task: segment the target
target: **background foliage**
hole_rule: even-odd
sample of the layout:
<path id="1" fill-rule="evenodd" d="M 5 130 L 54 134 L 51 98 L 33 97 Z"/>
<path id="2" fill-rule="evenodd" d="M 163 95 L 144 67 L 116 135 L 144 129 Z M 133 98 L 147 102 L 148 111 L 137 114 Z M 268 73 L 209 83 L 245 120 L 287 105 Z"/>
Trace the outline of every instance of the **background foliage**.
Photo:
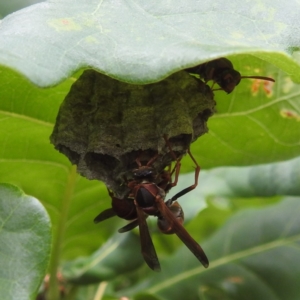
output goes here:
<path id="1" fill-rule="evenodd" d="M 79 1 L 55 0 L 32 6 L 4 18 L 0 24 L 0 133 L 2 144 L 0 152 L 0 181 L 18 186 L 27 194 L 39 199 L 45 209 L 41 223 L 45 231 L 50 230 L 49 215 L 52 223 L 52 253 L 48 271 L 52 274 L 48 299 L 56 299 L 58 291 L 55 275 L 59 268 L 69 283 L 70 299 L 115 299 L 124 296 L 140 299 L 182 299 L 182 293 L 189 294 L 191 299 L 298 299 L 300 294 L 296 282 L 299 275 L 299 215 L 300 145 L 299 56 L 297 2 L 264 1 L 248 3 L 214 1 L 205 5 L 196 1 L 173 1 L 171 5 L 155 2 L 148 3 L 137 1 Z M 59 106 L 75 80 L 81 73 L 80 67 L 92 67 L 113 77 L 129 82 L 140 83 L 155 82 L 178 70 L 225 55 L 243 75 L 261 75 L 273 77 L 276 81 L 275 85 L 244 79 L 232 94 L 228 95 L 221 91 L 215 93 L 217 108 L 215 116 L 208 121 L 210 132 L 192 145 L 192 152 L 203 169 L 214 169 L 201 172 L 199 187 L 181 200 L 186 216 L 188 230 L 204 248 L 210 260 L 210 268 L 204 271 L 175 236 L 163 236 L 157 232 L 155 224 L 151 224 L 152 235 L 162 266 L 162 273 L 158 276 L 146 268 L 139 253 L 139 240 L 136 233 L 118 235 L 115 230 L 125 224 L 122 220 L 114 219 L 95 226 L 92 221 L 97 214 L 111 204 L 103 183 L 81 178 L 65 157 L 54 150 L 49 140 Z M 24 229 L 15 243 L 18 253 L 10 253 L 15 268 L 19 270 L 20 286 L 8 289 L 14 293 L 33 296 L 45 273 L 50 245 L 46 241 L 37 258 L 33 255 L 38 243 L 34 242 L 26 252 L 24 242 L 28 233 Z M 23 217 L 5 213 L 4 207 L 14 198 L 29 205 L 24 209 L 29 219 L 36 219 L 35 211 L 30 209 L 30 201 L 16 188 L 4 184 L 0 190 L 3 196 L 8 187 L 11 195 L 1 197 L 1 220 L 0 245 L 7 245 L 6 219 L 11 218 L 18 226 L 22 226 Z M 30 259 L 44 262 L 36 277 L 26 276 L 29 268 L 23 263 L 29 253 Z M 0 288 L 1 298 L 14 280 L 7 271 L 0 273 Z M 193 175 L 180 176 L 180 184 L 171 194 L 191 184 Z M 183 172 L 193 171 L 193 164 L 186 158 L 183 162 Z M 7 14 L 2 5 L 1 16 Z"/>

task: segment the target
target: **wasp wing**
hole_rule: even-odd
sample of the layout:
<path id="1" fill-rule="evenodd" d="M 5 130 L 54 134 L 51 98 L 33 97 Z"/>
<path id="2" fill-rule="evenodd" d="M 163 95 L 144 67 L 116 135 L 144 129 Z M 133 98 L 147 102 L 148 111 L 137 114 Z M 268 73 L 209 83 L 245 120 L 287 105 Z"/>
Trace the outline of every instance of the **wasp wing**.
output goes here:
<path id="1" fill-rule="evenodd" d="M 178 221 L 165 203 L 161 200 L 157 201 L 156 200 L 156 205 L 162 216 L 164 218 L 167 220 L 175 233 L 196 257 L 202 264 L 205 268 L 207 268 L 209 264 L 208 258 L 207 257 L 200 245 L 195 241 L 185 229 Z"/>
<path id="2" fill-rule="evenodd" d="M 161 270 L 159 261 L 149 232 L 147 224 L 146 219 L 147 218 L 143 210 L 137 204 L 136 206 L 140 234 L 141 246 L 141 251 L 145 261 L 152 270 L 160 272 L 159 271 Z"/>

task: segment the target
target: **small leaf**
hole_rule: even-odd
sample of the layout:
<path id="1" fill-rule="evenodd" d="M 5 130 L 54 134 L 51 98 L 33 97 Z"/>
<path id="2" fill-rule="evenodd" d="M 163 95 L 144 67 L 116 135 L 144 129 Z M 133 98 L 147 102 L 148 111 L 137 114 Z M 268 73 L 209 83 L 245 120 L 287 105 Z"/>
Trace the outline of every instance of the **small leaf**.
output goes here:
<path id="1" fill-rule="evenodd" d="M 46 273 L 50 255 L 51 239 L 51 226 L 49 216 L 44 208 L 37 199 L 26 195 L 14 186 L 7 184 L 0 184 L 0 222 L 1 226 L 0 233 L 0 263 L 1 267 L 0 272 L 0 288 L 1 300 L 10 300 L 14 299 L 23 300 L 33 299 Z"/>

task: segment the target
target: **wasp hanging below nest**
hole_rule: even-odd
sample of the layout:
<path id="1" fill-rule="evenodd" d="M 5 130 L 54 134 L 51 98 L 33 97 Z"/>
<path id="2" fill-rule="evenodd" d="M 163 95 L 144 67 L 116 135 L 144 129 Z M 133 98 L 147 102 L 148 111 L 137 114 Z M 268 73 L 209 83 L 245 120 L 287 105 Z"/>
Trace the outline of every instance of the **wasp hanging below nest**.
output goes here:
<path id="1" fill-rule="evenodd" d="M 157 223 L 158 227 L 163 234 L 176 234 L 202 264 L 206 269 L 209 264 L 207 257 L 200 245 L 193 239 L 183 226 L 184 216 L 183 210 L 176 200 L 197 187 L 200 167 L 192 155 L 188 147 L 187 153 L 195 164 L 195 183 L 179 192 L 170 199 L 165 202 L 165 197 L 169 190 L 177 184 L 180 168 L 180 158 L 176 157 L 166 136 L 163 136 L 175 163 L 173 170 L 169 165 L 168 170 L 162 170 L 158 173 L 152 166 L 158 156 L 158 153 L 149 160 L 145 165 L 141 163 L 139 155 L 136 159 L 138 168 L 132 170 L 133 178 L 126 183 L 129 189 L 128 195 L 122 199 L 116 198 L 110 190 L 109 192 L 112 202 L 112 207 L 101 212 L 94 220 L 95 224 L 115 216 L 131 221 L 131 222 L 119 230 L 120 233 L 128 231 L 138 226 L 139 228 L 141 244 L 141 252 L 148 266 L 155 271 L 160 271 L 160 265 L 148 228 L 146 220 L 147 216 L 154 216 L 158 218 Z M 175 174 L 174 181 L 172 179 L 172 174 Z"/>

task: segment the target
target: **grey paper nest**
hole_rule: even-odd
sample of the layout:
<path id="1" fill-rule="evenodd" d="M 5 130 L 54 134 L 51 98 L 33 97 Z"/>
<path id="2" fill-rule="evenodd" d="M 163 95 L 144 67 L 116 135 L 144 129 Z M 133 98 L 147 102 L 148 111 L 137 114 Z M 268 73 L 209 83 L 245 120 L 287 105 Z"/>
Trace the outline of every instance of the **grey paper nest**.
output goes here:
<path id="1" fill-rule="evenodd" d="M 208 131 L 206 123 L 209 117 L 213 114 L 215 103 L 211 89 L 201 81 L 193 77 L 183 70 L 157 83 L 144 85 L 134 85 L 118 81 L 92 70 L 86 70 L 72 86 L 70 91 L 61 105 L 54 129 L 50 139 L 56 149 L 67 156 L 72 164 L 76 164 L 80 174 L 89 179 L 97 179 L 103 181 L 117 196 L 122 197 L 127 193 L 127 187 L 124 183 L 124 178 L 129 178 L 132 170 L 137 167 L 135 160 L 138 156 L 145 163 L 158 152 L 159 155 L 153 166 L 159 173 L 173 160 L 169 150 L 162 136 L 167 135 L 174 152 L 178 157 L 184 154 L 191 143 Z"/>

